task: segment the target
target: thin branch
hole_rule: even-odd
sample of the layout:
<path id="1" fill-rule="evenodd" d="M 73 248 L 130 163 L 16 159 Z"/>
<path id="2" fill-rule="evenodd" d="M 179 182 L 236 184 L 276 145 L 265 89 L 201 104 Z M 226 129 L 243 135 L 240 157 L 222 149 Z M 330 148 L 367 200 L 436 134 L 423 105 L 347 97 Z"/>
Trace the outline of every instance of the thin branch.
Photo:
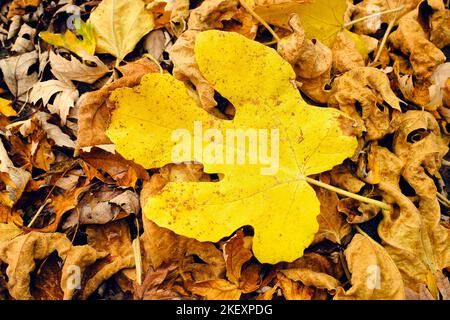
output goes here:
<path id="1" fill-rule="evenodd" d="M 34 223 L 40 214 L 47 204 L 51 203 L 53 201 L 50 199 L 46 199 L 46 200 L 40 207 L 35 214 L 30 222 L 27 226 L 29 228 L 31 228 Z"/>
<path id="2" fill-rule="evenodd" d="M 277 42 L 281 41 L 280 40 L 280 39 L 273 29 L 270 26 L 267 22 L 256 13 L 246 1 L 247 0 L 239 0 L 241 5 L 259 22 L 270 32 L 276 41 Z"/>
<path id="3" fill-rule="evenodd" d="M 396 13 L 404 9 L 404 6 L 400 6 L 400 7 L 393 9 L 387 10 L 380 12 L 376 13 L 353 20 L 343 25 L 345 26 L 342 27 L 347 28 L 354 25 L 355 24 L 369 19 L 387 14 L 394 13 Z"/>
<path id="4" fill-rule="evenodd" d="M 440 202 L 444 204 L 446 207 L 450 207 L 450 202 L 446 197 L 439 193 L 436 193 L 438 200 L 440 200 Z"/>

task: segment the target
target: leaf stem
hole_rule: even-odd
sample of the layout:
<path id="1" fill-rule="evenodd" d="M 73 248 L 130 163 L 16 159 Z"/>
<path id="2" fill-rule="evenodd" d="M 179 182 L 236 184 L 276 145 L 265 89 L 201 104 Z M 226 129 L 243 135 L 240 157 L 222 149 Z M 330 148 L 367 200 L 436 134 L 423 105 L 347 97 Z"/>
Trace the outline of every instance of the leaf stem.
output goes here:
<path id="1" fill-rule="evenodd" d="M 354 25 L 355 24 L 372 18 L 387 14 L 394 13 L 398 12 L 404 9 L 404 5 L 400 6 L 400 7 L 383 11 L 366 16 L 351 21 L 343 25 L 345 26 L 342 27 L 347 28 Z"/>
<path id="2" fill-rule="evenodd" d="M 450 201 L 444 196 L 438 192 L 436 193 L 438 200 L 439 200 L 445 205 L 448 207 L 450 207 Z"/>
<path id="3" fill-rule="evenodd" d="M 270 32 L 276 41 L 277 42 L 281 41 L 280 40 L 280 39 L 273 29 L 270 26 L 267 22 L 256 13 L 246 1 L 247 0 L 239 0 L 240 4 L 259 22 Z"/>
<path id="4" fill-rule="evenodd" d="M 392 207 L 384 202 L 369 198 L 356 194 L 350 192 L 330 185 L 320 181 L 307 177 L 305 177 L 305 180 L 309 183 L 323 188 L 337 193 L 351 198 L 365 203 L 372 204 L 381 208 L 385 210 L 390 210 Z"/>

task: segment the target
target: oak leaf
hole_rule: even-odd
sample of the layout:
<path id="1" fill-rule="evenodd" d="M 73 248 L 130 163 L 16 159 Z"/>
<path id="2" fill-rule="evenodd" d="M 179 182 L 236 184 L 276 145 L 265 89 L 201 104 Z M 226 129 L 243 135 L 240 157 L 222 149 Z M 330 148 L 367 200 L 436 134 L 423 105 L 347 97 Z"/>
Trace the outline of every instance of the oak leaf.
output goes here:
<path id="1" fill-rule="evenodd" d="M 253 249 L 256 257 L 263 262 L 291 261 L 299 257 L 312 240 L 317 229 L 315 218 L 320 210 L 314 191 L 305 180 L 306 176 L 328 170 L 352 155 L 356 146 L 356 138 L 344 128 L 354 122 L 333 108 L 317 108 L 307 105 L 291 82 L 296 76 L 290 65 L 273 50 L 237 34 L 211 30 L 200 33 L 197 37 L 195 50 L 197 62 L 203 74 L 219 93 L 229 100 L 237 109 L 234 121 L 225 121 L 211 115 L 198 107 L 181 82 L 169 75 L 151 74 L 145 76 L 138 87 L 115 90 L 111 98 L 117 104 L 107 134 L 116 146 L 116 150 L 126 158 L 131 159 L 147 168 L 161 167 L 172 162 L 172 149 L 176 144 L 171 138 L 172 129 L 187 128 L 192 133 L 194 121 L 201 121 L 205 127 L 222 129 L 231 128 L 266 128 L 280 130 L 280 170 L 274 175 L 261 175 L 262 165 L 222 165 L 212 163 L 211 158 L 187 155 L 181 161 L 195 161 L 203 162 L 206 173 L 222 173 L 226 176 L 217 183 L 168 183 L 157 196 L 148 198 L 143 209 L 147 217 L 161 226 L 169 228 L 177 233 L 204 241 L 217 241 L 249 223 L 255 230 Z M 246 82 L 242 81 L 242 74 L 246 74 Z M 244 57 L 238 52 L 247 52 Z M 204 140 L 205 145 L 212 142 Z"/>

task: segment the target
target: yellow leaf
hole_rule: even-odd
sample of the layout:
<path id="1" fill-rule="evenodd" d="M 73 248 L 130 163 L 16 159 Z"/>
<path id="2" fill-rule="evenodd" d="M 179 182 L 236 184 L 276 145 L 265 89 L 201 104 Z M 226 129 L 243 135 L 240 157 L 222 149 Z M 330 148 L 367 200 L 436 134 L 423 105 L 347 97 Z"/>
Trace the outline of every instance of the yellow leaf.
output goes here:
<path id="1" fill-rule="evenodd" d="M 7 117 L 17 116 L 17 112 L 13 109 L 11 105 L 11 101 L 1 98 L 0 99 L 0 114 L 2 114 Z"/>
<path id="2" fill-rule="evenodd" d="M 279 1 L 253 0 L 253 5 L 255 12 L 268 22 L 285 28 L 289 28 L 289 18 L 292 13 L 298 14 L 302 25 L 305 31 L 307 38 L 319 40 L 331 49 L 338 33 L 344 29 L 345 23 L 344 18 L 348 5 L 346 0 L 316 0 L 312 2 L 300 1 Z M 358 50 L 363 57 L 367 56 L 367 50 L 363 41 L 357 34 L 347 31 L 347 32 L 355 42 Z"/>
<path id="3" fill-rule="evenodd" d="M 141 0 L 103 0 L 91 14 L 89 20 L 92 24 L 95 30 L 96 40 L 96 53 L 108 53 L 116 57 L 119 63 L 129 52 L 132 51 L 140 39 L 146 34 L 153 29 L 154 25 L 153 16 L 145 10 L 145 3 Z"/>
<path id="4" fill-rule="evenodd" d="M 80 18 L 74 22 L 75 30 L 83 39 L 79 39 L 76 34 L 69 30 L 68 30 L 63 34 L 56 34 L 49 32 L 45 31 L 40 33 L 39 35 L 43 40 L 52 45 L 65 48 L 81 56 L 85 53 L 92 55 L 95 53 L 95 35 L 94 30 L 91 24 L 83 22 Z"/>
<path id="5" fill-rule="evenodd" d="M 295 74 L 291 66 L 278 55 L 276 51 L 236 33 L 212 30 L 198 33 L 195 52 L 200 71 L 219 93 L 230 101 L 236 109 L 236 115 L 232 121 L 217 118 L 196 105 L 181 82 L 166 74 L 149 74 L 143 78 L 139 87 L 115 89 L 110 98 L 117 103 L 106 135 L 116 144 L 116 150 L 127 159 L 131 159 L 147 168 L 155 168 L 173 162 L 172 153 L 179 145 L 172 138 L 173 130 L 182 129 L 191 137 L 193 133 L 197 138 L 186 153 L 177 158 L 176 162 L 195 161 L 203 163 L 205 172 L 222 174 L 223 178 L 218 182 L 169 182 L 160 193 L 143 201 L 145 215 L 162 227 L 168 228 L 179 234 L 203 241 L 217 241 L 245 225 L 251 225 L 254 229 L 253 252 L 261 262 L 274 263 L 281 261 L 291 261 L 301 256 L 304 249 L 311 243 L 318 228 L 316 217 L 320 211 L 320 204 L 313 189 L 305 180 L 306 176 L 322 172 L 330 169 L 352 155 L 357 145 L 355 137 L 347 135 L 346 125 L 354 122 L 337 109 L 313 107 L 306 104 L 293 84 Z M 262 161 L 237 163 L 217 160 L 213 153 L 198 152 L 199 149 L 217 149 L 217 155 L 226 148 L 231 160 L 247 147 L 241 143 L 228 150 L 225 141 L 219 138 L 229 132 L 245 131 L 250 129 L 266 132 L 269 161 Z M 216 128 L 220 134 L 212 139 L 205 136 L 198 138 L 199 121 L 204 130 Z"/>

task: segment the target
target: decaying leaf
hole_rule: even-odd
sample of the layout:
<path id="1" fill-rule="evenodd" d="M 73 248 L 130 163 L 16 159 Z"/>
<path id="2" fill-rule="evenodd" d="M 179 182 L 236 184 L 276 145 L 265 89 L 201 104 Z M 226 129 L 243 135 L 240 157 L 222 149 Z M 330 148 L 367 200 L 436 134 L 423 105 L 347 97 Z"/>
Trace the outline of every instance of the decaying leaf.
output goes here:
<path id="1" fill-rule="evenodd" d="M 422 0 L 363 0 L 355 5 L 353 19 L 357 19 L 390 10 L 396 10 L 393 12 L 373 17 L 372 19 L 367 19 L 356 23 L 355 28 L 356 32 L 364 34 L 372 34 L 377 32 L 381 27 L 382 23 L 390 23 L 395 17 L 400 18 L 416 8 L 417 6 Z"/>
<path id="2" fill-rule="evenodd" d="M 194 121 L 201 121 L 206 128 L 276 128 L 280 129 L 280 170 L 275 170 L 269 175 L 261 175 L 262 165 L 226 165 L 215 164 L 211 155 L 202 157 L 189 155 L 191 148 L 178 161 L 196 160 L 204 164 L 206 173 L 224 173 L 225 177 L 218 183 L 169 183 L 158 196 L 149 198 L 145 203 L 144 211 L 149 219 L 180 234 L 196 238 L 202 241 L 217 241 L 233 232 L 240 227 L 249 224 L 256 230 L 252 248 L 256 257 L 263 262 L 291 261 L 300 256 L 302 251 L 311 241 L 317 229 L 315 217 L 321 209 L 312 189 L 301 177 L 329 169 L 352 155 L 356 145 L 355 138 L 345 133 L 345 116 L 333 109 L 314 108 L 301 101 L 300 95 L 290 81 L 296 76 L 291 67 L 272 50 L 235 33 L 208 31 L 196 35 L 196 59 L 203 74 L 223 96 L 227 98 L 238 110 L 233 121 L 223 121 L 198 108 L 195 102 L 188 94 L 182 83 L 167 75 L 153 74 L 145 76 L 137 88 L 116 90 L 111 97 L 116 106 L 107 134 L 115 144 L 118 152 L 147 168 L 161 167 L 172 162 L 172 148 L 177 144 L 170 139 L 173 128 L 185 128 L 192 133 Z M 241 74 L 246 74 L 247 79 L 243 84 Z M 241 206 L 245 206 L 246 214 L 241 213 Z M 237 52 L 248 52 L 244 58 Z M 154 92 L 167 92 L 163 95 L 155 95 Z M 270 201 L 281 197 L 286 200 Z M 219 148 L 224 145 L 212 142 Z M 158 136 L 148 135 L 154 131 Z M 177 101 L 184 101 L 183 107 Z M 178 115 L 177 119 L 172 119 L 174 114 Z M 212 141 L 204 141 L 205 146 Z M 320 156 L 323 151 L 327 157 Z M 283 216 L 281 220 L 277 213 Z"/>
<path id="3" fill-rule="evenodd" d="M 328 100 L 329 92 L 325 90 L 325 85 L 330 82 L 330 72 L 332 64 L 332 54 L 331 50 L 319 41 L 312 41 L 307 38 L 301 24 L 301 18 L 297 15 L 293 15 L 289 21 L 289 25 L 293 30 L 292 34 L 280 40 L 278 44 L 277 50 L 281 56 L 293 66 L 297 76 L 298 81 L 302 84 L 300 90 L 317 102 L 324 103 Z"/>
<path id="4" fill-rule="evenodd" d="M 100 265 L 99 269 L 86 283 L 83 290 L 82 297 L 83 299 L 87 299 L 98 287 L 103 281 L 104 281 L 123 269 L 135 267 L 135 260 L 133 254 L 129 229 L 128 224 L 123 221 L 118 221 L 102 226 L 92 226 L 87 229 L 88 239 L 88 244 L 97 250 L 103 252 L 107 252 L 109 255 L 109 259 L 105 261 Z"/>
<path id="5" fill-rule="evenodd" d="M 32 103 L 36 103 L 41 99 L 43 103 L 48 108 L 51 113 L 60 115 L 62 123 L 65 123 L 70 110 L 70 109 L 74 107 L 79 95 L 77 88 L 70 81 L 48 80 L 34 85 L 30 94 L 30 100 Z M 48 103 L 53 96 L 55 97 L 51 104 Z"/>
<path id="6" fill-rule="evenodd" d="M 331 94 L 327 104 L 331 107 L 338 108 L 356 120 L 365 129 L 368 140 L 374 140 L 379 139 L 388 134 L 393 132 L 398 126 L 398 116 L 400 112 L 400 102 L 390 87 L 388 76 L 378 69 L 367 67 L 352 69 L 334 81 Z"/>
<path id="7" fill-rule="evenodd" d="M 73 246 L 69 239 L 63 234 L 59 233 L 46 234 L 46 233 L 31 232 L 0 243 L 0 260 L 8 265 L 6 272 L 8 276 L 8 288 L 10 295 L 16 299 L 32 299 L 30 292 L 30 273 L 36 268 L 36 264 L 35 260 L 42 260 L 49 256 L 52 252 L 57 251 L 58 255 L 65 261 L 62 271 L 61 284 L 65 299 L 71 299 L 73 294 L 74 288 L 68 287 L 69 282 L 67 278 L 71 273 L 73 268 L 76 267 L 82 272 L 89 265 L 93 263 L 98 259 L 104 257 L 103 253 L 97 251 L 89 246 Z"/>
<path id="8" fill-rule="evenodd" d="M 173 76 L 177 79 L 183 81 L 190 81 L 195 87 L 199 96 L 199 99 L 202 105 L 205 110 L 212 110 L 217 104 L 214 98 L 214 89 L 201 73 L 195 60 L 194 49 L 196 35 L 199 33 L 196 31 L 186 31 L 180 36 L 175 44 L 170 48 L 170 56 L 174 64 Z"/>
<path id="9" fill-rule="evenodd" d="M 36 64 L 38 60 L 38 55 L 37 51 L 33 51 L 5 59 L 0 60 L 0 68 L 3 74 L 4 80 L 13 95 L 18 98 L 22 97 L 33 85 L 33 84 L 37 82 L 38 76 L 37 72 L 32 71 L 32 66 Z"/>
<path id="10" fill-rule="evenodd" d="M 347 299 L 368 300 L 383 299 L 388 300 L 405 299 L 405 291 L 402 279 L 399 270 L 392 259 L 384 248 L 373 240 L 365 236 L 356 234 L 345 252 L 345 254 L 349 270 L 352 274 L 351 281 L 352 286 L 349 290 L 345 291 L 341 288 L 339 288 L 334 299 L 339 300 Z"/>
<path id="11" fill-rule="evenodd" d="M 7 19 L 11 18 L 16 15 L 21 15 L 25 14 L 27 6 L 28 7 L 36 7 L 40 4 L 42 0 L 13 0 L 8 12 Z"/>
<path id="12" fill-rule="evenodd" d="M 430 113 L 418 111 L 409 111 L 403 115 L 402 126 L 397 133 L 394 144 L 394 152 L 404 163 L 403 177 L 415 192 L 418 198 L 418 206 L 400 192 L 399 187 L 388 182 L 380 182 L 379 188 L 383 193 L 383 197 L 389 202 L 394 203 L 398 206 L 392 211 L 383 212 L 385 217 L 380 223 L 378 231 L 385 244 L 386 249 L 399 268 L 406 287 L 416 292 L 420 290 L 420 285 L 427 285 L 433 296 L 438 297 L 435 275 L 450 265 L 450 252 L 449 231 L 439 223 L 440 219 L 440 209 L 436 194 L 437 190 L 433 180 L 430 176 L 436 175 L 441 158 L 449 149 L 441 140 L 439 127 L 436 121 Z"/>
<path id="13" fill-rule="evenodd" d="M 398 29 L 389 36 L 389 40 L 393 47 L 401 51 L 408 59 L 412 67 L 415 76 L 419 79 L 426 79 L 430 77 L 438 65 L 445 62 L 445 55 L 432 43 L 428 39 L 425 32 L 414 14 L 410 14 L 399 20 Z"/>
<path id="14" fill-rule="evenodd" d="M 7 152 L 2 142 L 0 140 L 0 180 L 5 187 L 0 194 L 0 204 L 8 207 L 12 207 L 20 198 L 27 184 L 31 177 L 30 173 L 24 169 L 15 167 L 13 163 L 9 157 Z"/>
<path id="15" fill-rule="evenodd" d="M 57 53 L 51 51 L 49 57 L 50 64 L 52 68 L 52 72 L 58 80 L 64 81 L 65 79 L 83 82 L 91 84 L 109 72 L 109 68 L 96 56 L 83 55 L 83 61 L 78 60 L 76 57 L 69 55 L 68 59 Z"/>

